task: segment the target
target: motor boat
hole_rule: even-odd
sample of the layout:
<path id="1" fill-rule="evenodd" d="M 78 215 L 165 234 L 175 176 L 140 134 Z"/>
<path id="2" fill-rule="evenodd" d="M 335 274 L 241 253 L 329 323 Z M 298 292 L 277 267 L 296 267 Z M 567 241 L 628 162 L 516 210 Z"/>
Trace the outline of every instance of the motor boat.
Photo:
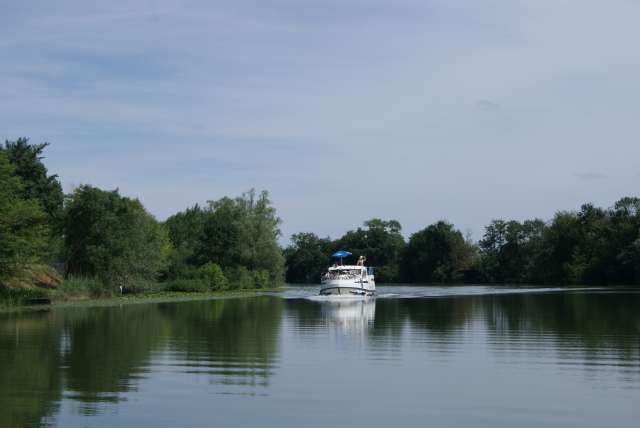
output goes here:
<path id="1" fill-rule="evenodd" d="M 356 265 L 343 265 L 343 259 L 352 255 L 350 252 L 342 250 L 333 254 L 332 257 L 339 260 L 333 266 L 329 267 L 326 273 L 322 275 L 321 282 L 320 295 L 371 296 L 375 296 L 375 281 L 373 268 L 365 266 L 366 257 L 360 256 Z"/>

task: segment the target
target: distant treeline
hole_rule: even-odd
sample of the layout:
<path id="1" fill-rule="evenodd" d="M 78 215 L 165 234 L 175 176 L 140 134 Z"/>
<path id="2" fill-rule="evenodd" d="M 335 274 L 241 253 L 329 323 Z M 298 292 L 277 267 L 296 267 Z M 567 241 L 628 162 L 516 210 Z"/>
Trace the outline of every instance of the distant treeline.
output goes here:
<path id="1" fill-rule="evenodd" d="M 42 160 L 46 144 L 31 145 L 26 138 L 0 144 L 0 293 L 25 282 L 25 272 L 35 272 L 43 265 L 55 266 L 65 277 L 75 279 L 69 283 L 91 284 L 97 293 L 129 292 L 162 290 L 175 291 L 198 291 L 245 288 L 249 289 L 273 287 L 284 283 L 284 259 L 278 243 L 280 221 L 265 192 L 257 194 L 252 190 L 239 197 L 211 201 L 204 207 L 195 206 L 173 216 L 162 224 L 148 213 L 139 200 L 124 197 L 116 190 L 104 190 L 84 184 L 64 196 L 58 177 L 49 174 Z"/>
<path id="2" fill-rule="evenodd" d="M 523 221 L 492 220 L 479 242 L 472 242 L 450 223 L 440 221 L 404 239 L 399 221 L 373 219 L 336 240 L 321 238 L 312 233 L 293 234 L 289 247 L 282 249 L 278 244 L 280 222 L 266 192 L 257 193 L 252 190 L 238 197 L 210 201 L 204 206 L 196 205 L 159 222 L 135 199 L 124 197 L 116 190 L 104 190 L 85 184 L 64 196 L 58 177 L 49 174 L 43 162 L 43 152 L 48 144 L 31 144 L 25 138 L 0 144 L 0 295 L 24 278 L 24 272 L 39 266 L 55 266 L 72 284 L 91 283 L 99 293 L 130 292 L 154 290 L 195 291 L 226 289 L 275 287 L 287 281 L 293 283 L 316 283 L 330 262 L 329 255 L 339 249 L 350 250 L 355 256 L 366 255 L 368 264 L 375 267 L 377 282 L 447 283 L 614 284 L 640 284 L 640 198 L 623 198 L 606 210 L 586 203 L 576 212 L 559 212 L 549 221 L 535 219 Z"/>
<path id="3" fill-rule="evenodd" d="M 584 285 L 625 285 L 640 284 L 640 198 L 625 197 L 608 209 L 599 208 L 585 203 L 578 211 L 560 211 L 549 222 L 538 219 L 520 221 L 496 219 L 486 226 L 482 239 L 477 243 L 465 238 L 453 225 L 445 221 L 439 221 L 411 235 L 408 242 L 402 237 L 400 222 L 375 219 L 365 222 L 363 228 L 348 232 L 339 239 L 320 238 L 312 233 L 293 234 L 291 246 L 285 249 L 288 282 L 315 283 L 329 261 L 326 255 L 344 247 L 356 255 L 365 254 L 369 264 L 375 266 L 377 282 L 442 283 L 467 283 Z"/>

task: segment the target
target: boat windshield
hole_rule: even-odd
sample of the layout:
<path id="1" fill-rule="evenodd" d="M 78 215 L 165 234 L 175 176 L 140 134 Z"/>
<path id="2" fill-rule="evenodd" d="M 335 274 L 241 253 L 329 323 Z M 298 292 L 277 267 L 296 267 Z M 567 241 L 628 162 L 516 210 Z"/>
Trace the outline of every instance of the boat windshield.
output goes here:
<path id="1" fill-rule="evenodd" d="M 359 269 L 336 269 L 338 270 L 333 270 L 327 273 L 326 276 L 331 279 L 350 279 L 360 277 L 363 271 Z"/>

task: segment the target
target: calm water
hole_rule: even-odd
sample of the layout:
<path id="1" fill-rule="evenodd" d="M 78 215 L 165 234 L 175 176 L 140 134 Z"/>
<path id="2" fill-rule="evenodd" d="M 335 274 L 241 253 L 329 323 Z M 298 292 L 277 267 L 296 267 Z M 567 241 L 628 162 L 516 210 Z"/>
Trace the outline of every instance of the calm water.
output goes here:
<path id="1" fill-rule="evenodd" d="M 35 425 L 125 427 L 129 426 L 318 427 L 338 426 L 365 427 L 415 426 L 478 427 L 514 426 L 613 427 L 636 427 L 640 418 L 640 290 L 614 290 L 494 289 L 486 287 L 379 287 L 380 296 L 374 300 L 338 302 L 313 297 L 317 288 L 293 288 L 281 294 L 210 301 L 61 309 L 0 315 L 0 427 Z"/>

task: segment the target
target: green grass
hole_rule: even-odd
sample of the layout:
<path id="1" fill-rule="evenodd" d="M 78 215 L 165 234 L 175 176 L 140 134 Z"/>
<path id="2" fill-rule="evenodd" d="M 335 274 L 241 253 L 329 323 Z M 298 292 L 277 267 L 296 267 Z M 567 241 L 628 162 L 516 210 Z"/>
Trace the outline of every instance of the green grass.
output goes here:
<path id="1" fill-rule="evenodd" d="M 48 294 L 46 290 L 36 289 L 14 289 L 0 288 L 0 307 L 7 307 L 27 305 L 31 299 L 36 299 L 47 298 Z"/>
<path id="2" fill-rule="evenodd" d="M 33 289 L 7 289 L 0 288 L 0 311 L 9 311 L 20 310 L 28 307 L 39 308 L 43 305 L 30 305 L 29 300 L 39 298 L 47 298 L 51 300 L 51 306 L 58 307 L 91 306 L 105 306 L 136 303 L 151 303 L 202 300 L 235 297 L 250 296 L 260 292 L 284 290 L 284 286 L 267 288 L 211 290 L 207 288 L 206 283 L 200 280 L 179 280 L 163 282 L 136 281 L 135 285 L 129 288 L 129 292 L 120 295 L 117 290 L 106 290 L 104 286 L 100 281 L 93 278 L 81 277 L 71 277 L 64 280 L 55 290 Z"/>
<path id="3" fill-rule="evenodd" d="M 265 281 L 255 281 L 246 274 L 246 281 L 230 284 L 224 284 L 226 288 L 212 290 L 212 281 L 207 278 L 197 278 L 181 279 L 159 282 L 140 279 L 134 281 L 121 292 L 117 286 L 107 286 L 100 280 L 92 277 L 72 276 L 62 280 L 58 277 L 57 282 L 51 281 L 47 288 L 38 287 L 36 281 L 32 278 L 48 278 L 53 276 L 47 272 L 35 273 L 29 272 L 5 286 L 0 285 L 0 307 L 4 310 L 12 308 L 18 309 L 33 304 L 33 299 L 49 299 L 54 306 L 116 304 L 140 302 L 193 300 L 256 294 L 256 292 L 279 290 L 283 287 L 276 287 L 268 288 Z"/>
<path id="4" fill-rule="evenodd" d="M 101 282 L 94 278 L 76 276 L 72 276 L 62 281 L 56 290 L 52 292 L 52 297 L 65 297 L 69 298 L 80 297 L 96 297 L 104 294 L 104 288 Z"/>

